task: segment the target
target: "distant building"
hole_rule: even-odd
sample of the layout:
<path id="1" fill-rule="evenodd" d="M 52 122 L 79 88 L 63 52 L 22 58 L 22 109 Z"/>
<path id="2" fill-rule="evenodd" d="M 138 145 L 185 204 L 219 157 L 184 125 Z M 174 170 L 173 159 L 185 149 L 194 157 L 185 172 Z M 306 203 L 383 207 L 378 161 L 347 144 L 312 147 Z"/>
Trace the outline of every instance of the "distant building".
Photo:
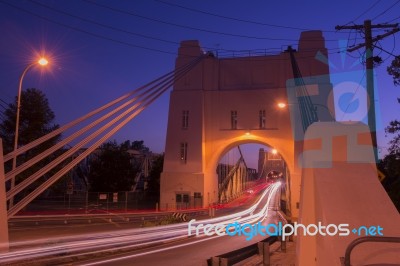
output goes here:
<path id="1" fill-rule="evenodd" d="M 274 153 L 270 151 L 265 150 L 261 147 L 259 151 L 258 170 L 258 174 L 259 178 L 266 178 L 268 174 L 272 171 L 276 171 L 282 173 L 285 177 L 287 169 L 286 164 L 282 157 L 279 153 Z"/>
<path id="2" fill-rule="evenodd" d="M 87 156 L 81 161 L 72 169 L 70 173 L 70 178 L 66 181 L 67 193 L 80 192 L 87 192 L 90 188 L 88 177 L 91 170 L 91 166 L 92 162 L 98 160 L 102 152 L 102 148 L 97 148 L 88 156 Z M 141 166 L 139 171 L 136 176 L 131 176 L 134 181 L 134 185 L 130 188 L 126 188 L 127 191 L 143 191 L 147 189 L 148 179 L 154 157 L 161 155 L 159 154 L 145 151 L 141 151 L 130 149 L 126 151 L 130 157 L 130 162 L 133 167 L 138 164 Z M 74 159 L 87 149 L 85 148 L 81 148 L 75 153 L 71 156 L 71 160 Z"/>

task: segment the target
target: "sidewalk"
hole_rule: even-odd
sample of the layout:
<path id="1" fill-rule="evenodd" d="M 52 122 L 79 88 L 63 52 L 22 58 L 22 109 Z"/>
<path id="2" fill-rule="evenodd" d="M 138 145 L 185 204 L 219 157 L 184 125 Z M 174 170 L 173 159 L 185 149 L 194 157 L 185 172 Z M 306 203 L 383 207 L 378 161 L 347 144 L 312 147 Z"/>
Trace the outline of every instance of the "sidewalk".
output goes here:
<path id="1" fill-rule="evenodd" d="M 293 266 L 295 265 L 296 255 L 296 243 L 294 242 L 287 242 L 286 252 L 280 250 L 280 242 L 275 242 L 271 247 L 271 262 L 270 266 Z M 237 266 L 259 266 L 263 265 L 262 259 L 264 259 L 259 255 L 255 255 L 239 263 L 235 264 Z"/>

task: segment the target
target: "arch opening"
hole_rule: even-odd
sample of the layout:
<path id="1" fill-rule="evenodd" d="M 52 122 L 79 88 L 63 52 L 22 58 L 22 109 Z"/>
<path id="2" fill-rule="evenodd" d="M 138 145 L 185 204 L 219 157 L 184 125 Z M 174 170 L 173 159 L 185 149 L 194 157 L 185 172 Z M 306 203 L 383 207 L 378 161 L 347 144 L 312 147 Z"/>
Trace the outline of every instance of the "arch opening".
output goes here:
<path id="1" fill-rule="evenodd" d="M 282 183 L 281 192 L 280 208 L 286 213 L 290 214 L 290 172 L 287 164 L 283 157 L 276 148 L 264 143 L 258 141 L 244 142 L 239 142 L 233 143 L 227 146 L 221 153 L 215 168 L 218 186 L 218 203 L 222 204 L 234 202 L 239 197 L 253 194 L 253 188 L 261 184 L 272 183 L 279 181 Z"/>

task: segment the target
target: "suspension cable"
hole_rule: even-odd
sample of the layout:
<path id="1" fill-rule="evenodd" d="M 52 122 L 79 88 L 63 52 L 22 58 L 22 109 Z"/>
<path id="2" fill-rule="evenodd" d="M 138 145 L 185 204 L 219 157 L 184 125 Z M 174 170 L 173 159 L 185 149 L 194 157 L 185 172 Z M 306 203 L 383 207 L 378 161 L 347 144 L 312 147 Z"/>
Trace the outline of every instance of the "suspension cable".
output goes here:
<path id="1" fill-rule="evenodd" d="M 70 170 L 93 151 L 106 140 L 140 113 L 157 99 L 174 84 L 174 83 L 181 78 L 197 65 L 204 58 L 204 54 L 186 65 L 177 70 L 170 72 L 174 75 L 164 75 L 165 80 L 158 79 L 159 83 L 138 96 L 137 95 L 136 103 L 95 132 L 81 141 L 72 148 L 38 171 L 20 183 L 11 190 L 6 193 L 7 200 L 24 189 L 53 168 L 69 157 L 84 145 L 92 141 L 106 130 L 115 124 L 117 124 L 108 132 L 70 162 L 56 173 L 8 210 L 8 218 L 14 215 L 20 210 L 28 204 L 32 200 L 39 195 L 62 176 Z M 148 86 L 144 86 L 135 91 L 136 93 L 141 90 Z M 22 171 L 24 170 L 13 171 L 14 176 L 18 171 Z M 93 128 L 88 126 L 86 131 Z M 8 175 L 7 178 L 10 179 L 12 175 Z M 140 97 L 144 97 L 144 99 L 138 100 Z M 42 155 L 47 154 L 50 152 L 42 153 Z M 35 160 L 40 161 L 43 157 Z M 22 166 L 25 170 L 26 165 Z M 152 84 L 157 81 L 153 81 Z M 96 121 L 94 123 L 100 122 Z"/>

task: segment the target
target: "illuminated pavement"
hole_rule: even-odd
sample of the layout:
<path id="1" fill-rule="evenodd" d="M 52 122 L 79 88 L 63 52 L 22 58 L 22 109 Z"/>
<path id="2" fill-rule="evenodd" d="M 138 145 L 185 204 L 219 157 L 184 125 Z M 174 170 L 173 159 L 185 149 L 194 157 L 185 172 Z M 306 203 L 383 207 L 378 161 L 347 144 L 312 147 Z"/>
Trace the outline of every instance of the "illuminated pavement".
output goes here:
<path id="1" fill-rule="evenodd" d="M 296 255 L 296 247 L 295 242 L 287 242 L 287 247 L 286 252 L 280 250 L 280 243 L 274 243 L 271 247 L 271 252 L 273 252 L 271 255 L 270 260 L 271 266 L 293 266 L 295 265 Z M 258 255 L 255 255 L 241 262 L 242 263 L 234 264 L 237 266 L 259 266 L 263 265 L 262 261 L 262 257 Z"/>
<path id="2" fill-rule="evenodd" d="M 115 257 L 111 257 L 91 262 L 88 261 L 83 264 L 87 265 L 189 265 L 207 265 L 206 260 L 213 256 L 217 256 L 221 254 L 247 246 L 267 238 L 262 236 L 255 236 L 251 241 L 246 241 L 245 236 L 223 236 L 221 237 L 213 237 L 195 238 L 187 239 L 177 242 L 143 250 L 136 252 L 131 252 L 127 254 L 119 254 Z M 278 219 L 277 215 L 273 214 L 267 218 L 266 223 L 275 223 Z"/>
<path id="3" fill-rule="evenodd" d="M 249 245 L 265 238 L 265 236 L 256 236 L 250 241 L 246 241 L 244 236 L 204 236 L 187 238 L 187 224 L 177 224 L 164 227 L 139 228 L 133 229 L 131 224 L 111 224 L 52 226 L 45 226 L 31 230 L 32 228 L 10 229 L 10 238 L 13 245 L 20 240 L 24 241 L 41 239 L 48 245 L 43 245 L 43 243 L 35 244 L 37 248 L 13 254 L 14 257 L 25 262 L 40 253 L 47 254 L 53 254 L 59 257 L 59 252 L 87 252 L 91 246 L 90 253 L 80 260 L 79 264 L 124 265 L 144 265 L 148 263 L 162 265 L 178 264 L 183 265 L 200 265 L 205 264 L 208 258 Z M 279 219 L 275 211 L 267 209 L 276 206 L 277 188 L 273 189 L 263 189 L 264 198 L 260 199 L 257 206 L 249 207 L 244 204 L 235 208 L 235 214 L 226 215 L 227 209 L 219 210 L 215 213 L 224 215 L 210 219 L 202 220 L 202 223 L 221 223 L 226 224 L 236 220 L 242 223 L 254 223 L 262 219 L 266 223 L 276 223 Z M 104 257 L 99 258 L 97 254 L 111 252 L 112 255 L 108 254 Z M 122 251 L 120 247 L 134 247 L 129 250 Z M 157 243 L 157 246 L 148 247 L 148 243 Z M 176 237 L 181 237 L 177 242 Z M 17 250 L 14 246 L 11 250 Z M 6 257 L 1 257 L 0 259 L 6 259 Z M 55 243 L 53 246 L 48 243 Z M 69 237 L 63 239 L 63 236 Z"/>

